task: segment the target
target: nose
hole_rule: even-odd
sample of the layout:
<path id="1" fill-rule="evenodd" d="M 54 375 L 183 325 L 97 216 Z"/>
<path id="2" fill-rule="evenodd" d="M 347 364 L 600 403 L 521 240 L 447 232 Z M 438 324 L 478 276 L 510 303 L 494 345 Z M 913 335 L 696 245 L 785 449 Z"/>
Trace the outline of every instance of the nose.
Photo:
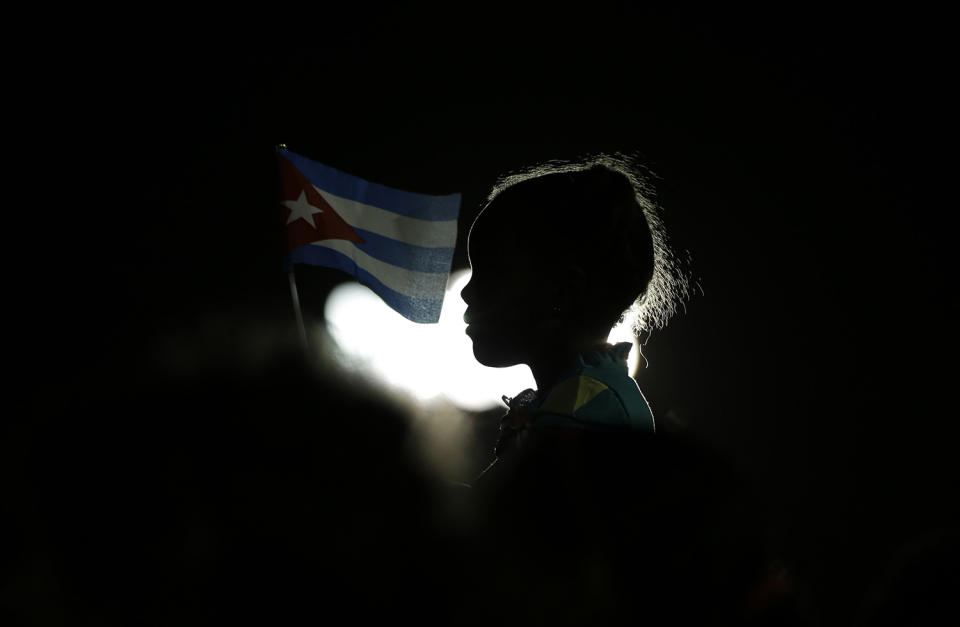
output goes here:
<path id="1" fill-rule="evenodd" d="M 474 294 L 474 283 L 472 277 L 460 292 L 460 295 L 464 302 L 469 306 L 471 300 Z"/>

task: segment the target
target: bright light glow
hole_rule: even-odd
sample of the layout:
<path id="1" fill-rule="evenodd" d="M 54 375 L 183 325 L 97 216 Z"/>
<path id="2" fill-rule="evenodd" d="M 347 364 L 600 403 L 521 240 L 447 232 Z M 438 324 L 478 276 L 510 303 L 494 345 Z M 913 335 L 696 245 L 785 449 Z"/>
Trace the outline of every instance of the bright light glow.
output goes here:
<path id="1" fill-rule="evenodd" d="M 498 406 L 502 395 L 512 396 L 525 389 L 536 386 L 528 367 L 488 368 L 480 365 L 473 356 L 471 339 L 465 334 L 466 324 L 462 321 L 466 306 L 459 294 L 471 277 L 469 269 L 451 273 L 439 322 L 435 324 L 419 324 L 408 321 L 390 308 L 368 288 L 354 282 L 344 283 L 332 290 L 326 301 L 325 312 L 328 330 L 338 347 L 345 367 L 381 381 L 390 387 L 402 390 L 420 400 L 445 398 L 463 410 L 481 411 Z"/>
<path id="2" fill-rule="evenodd" d="M 624 342 L 631 342 L 633 346 L 627 360 L 628 366 L 628 372 L 630 376 L 635 377 L 638 371 L 641 357 L 641 349 L 637 338 L 632 329 L 631 321 L 628 315 L 623 323 L 612 328 L 607 340 L 609 344 L 614 344 Z"/>
<path id="3" fill-rule="evenodd" d="M 418 324 L 409 321 L 391 309 L 370 289 L 355 282 L 343 283 L 332 290 L 326 302 L 325 311 L 328 331 L 336 343 L 345 367 L 380 381 L 390 387 L 401 390 L 422 401 L 444 398 L 463 410 L 481 411 L 501 405 L 501 395 L 512 396 L 525 389 L 536 387 L 528 367 L 488 368 L 476 362 L 463 318 L 466 306 L 459 294 L 471 277 L 470 269 L 451 273 L 439 322 L 435 324 Z M 628 320 L 610 330 L 608 343 L 633 342 L 628 362 L 628 370 L 633 377 L 639 369 L 641 350 Z"/>

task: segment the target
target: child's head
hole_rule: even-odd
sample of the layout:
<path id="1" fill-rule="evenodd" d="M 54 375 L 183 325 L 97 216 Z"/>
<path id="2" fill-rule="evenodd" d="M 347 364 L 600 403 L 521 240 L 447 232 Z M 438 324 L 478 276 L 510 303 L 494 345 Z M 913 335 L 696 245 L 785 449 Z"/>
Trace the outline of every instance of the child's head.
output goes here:
<path id="1" fill-rule="evenodd" d="M 471 228 L 467 250 L 474 274 L 462 294 L 468 305 L 468 332 L 474 343 L 474 353 L 480 362 L 492 367 L 526 363 L 548 347 L 581 346 L 604 341 L 612 328 L 629 309 L 635 331 L 663 324 L 672 312 L 674 297 L 686 287 L 674 264 L 653 205 L 648 181 L 628 158 L 603 156 L 575 163 L 549 163 L 502 179 L 494 188 L 485 207 Z"/>

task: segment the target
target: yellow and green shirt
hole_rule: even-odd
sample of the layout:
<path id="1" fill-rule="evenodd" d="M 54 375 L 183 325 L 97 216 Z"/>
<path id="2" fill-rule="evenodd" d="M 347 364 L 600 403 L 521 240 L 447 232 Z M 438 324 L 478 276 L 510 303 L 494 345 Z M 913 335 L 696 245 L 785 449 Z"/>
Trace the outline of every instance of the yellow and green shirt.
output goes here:
<path id="1" fill-rule="evenodd" d="M 624 429 L 655 433 L 655 424 L 651 410 L 636 381 L 628 375 L 627 358 L 632 347 L 632 343 L 624 342 L 579 356 L 561 378 L 560 382 L 548 391 L 540 402 L 539 398 L 523 409 L 534 414 L 529 423 L 532 427 L 553 425 L 584 428 L 590 430 L 619 430 Z"/>
<path id="2" fill-rule="evenodd" d="M 503 397 L 510 409 L 500 422 L 501 435 L 495 450 L 497 457 L 524 440 L 524 432 L 544 427 L 560 427 L 596 431 L 623 431 L 655 433 L 655 424 L 651 410 L 636 381 L 628 375 L 627 358 L 632 347 L 632 343 L 624 342 L 579 356 L 561 376 L 559 383 L 542 394 L 532 390 L 525 390 L 512 399 Z"/>

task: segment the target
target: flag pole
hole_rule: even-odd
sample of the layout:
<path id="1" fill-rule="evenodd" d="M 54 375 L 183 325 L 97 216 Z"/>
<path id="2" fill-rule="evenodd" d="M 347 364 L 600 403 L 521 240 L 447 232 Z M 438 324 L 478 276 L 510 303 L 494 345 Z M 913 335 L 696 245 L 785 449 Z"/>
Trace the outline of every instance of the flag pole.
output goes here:
<path id="1" fill-rule="evenodd" d="M 287 274 L 290 292 L 297 325 L 302 344 L 307 357 L 310 358 L 310 353 L 306 330 L 303 318 L 295 277 L 294 265 L 290 264 Z M 277 153 L 288 149 L 286 144 L 276 144 L 275 151 Z"/>
<path id="2" fill-rule="evenodd" d="M 292 265 L 288 273 L 290 291 L 296 320 L 303 347 L 309 357 L 310 354 L 306 331 L 301 309 L 298 292 L 296 284 L 295 275 Z"/>

